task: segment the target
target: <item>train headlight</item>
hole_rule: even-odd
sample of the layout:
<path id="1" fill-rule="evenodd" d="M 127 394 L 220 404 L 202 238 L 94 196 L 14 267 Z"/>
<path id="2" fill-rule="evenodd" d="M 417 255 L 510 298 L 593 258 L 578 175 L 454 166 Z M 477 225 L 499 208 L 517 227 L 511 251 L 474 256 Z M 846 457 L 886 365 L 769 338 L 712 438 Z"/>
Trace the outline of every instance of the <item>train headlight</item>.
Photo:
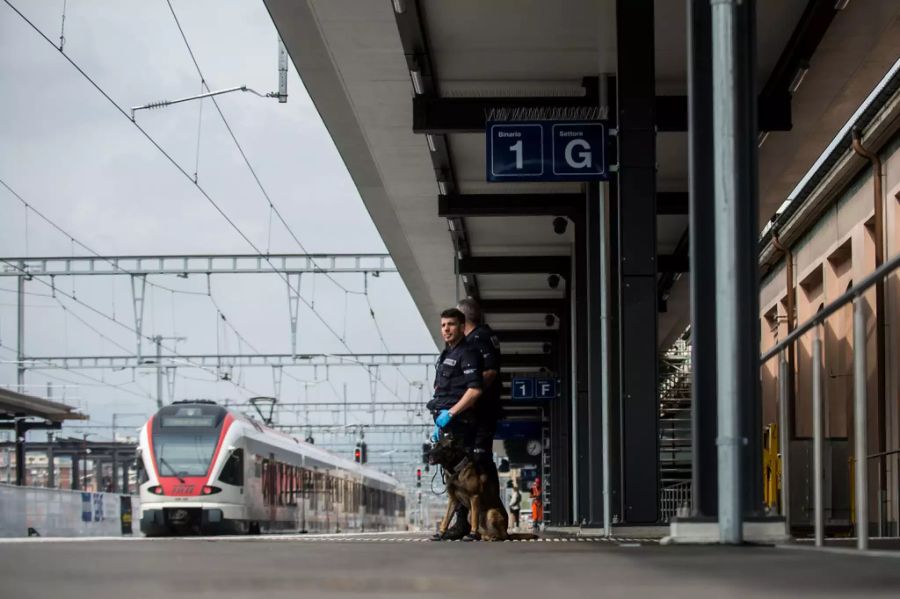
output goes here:
<path id="1" fill-rule="evenodd" d="M 153 486 L 148 489 L 149 492 L 154 494 L 161 495 L 163 494 L 163 488 L 160 486 Z"/>
<path id="2" fill-rule="evenodd" d="M 221 492 L 221 489 L 217 487 L 213 486 L 210 486 L 206 485 L 208 486 L 203 486 L 202 491 L 203 495 L 209 495 Z"/>

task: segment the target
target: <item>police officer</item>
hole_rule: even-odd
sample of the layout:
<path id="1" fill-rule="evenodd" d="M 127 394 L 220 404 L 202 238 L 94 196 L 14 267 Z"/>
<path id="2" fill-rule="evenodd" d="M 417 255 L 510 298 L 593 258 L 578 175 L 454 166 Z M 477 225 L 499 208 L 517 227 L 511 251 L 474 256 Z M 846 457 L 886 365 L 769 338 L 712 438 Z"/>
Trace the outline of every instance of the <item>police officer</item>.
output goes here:
<path id="1" fill-rule="evenodd" d="M 497 337 L 488 325 L 484 324 L 481 309 L 476 300 L 466 297 L 458 302 L 457 308 L 465 317 L 465 327 L 466 343 L 481 355 L 482 363 L 483 393 L 473 408 L 474 426 L 473 450 L 474 459 L 492 479 L 499 489 L 499 477 L 493 458 L 493 442 L 498 420 L 501 414 L 500 401 L 502 386 L 500 378 L 500 346 Z M 467 507 L 461 504 L 457 507 L 455 524 L 446 533 L 453 538 L 462 537 L 469 533 L 470 526 Z"/>
<path id="2" fill-rule="evenodd" d="M 482 378 L 483 364 L 481 354 L 465 341 L 465 315 L 455 307 L 441 312 L 441 333 L 446 345 L 436 364 L 434 395 L 427 405 L 435 420 L 435 427 L 432 439 L 437 440 L 441 430 L 461 438 L 464 447 L 473 448 L 477 432 L 474 408 L 482 394 Z M 469 533 L 469 524 L 466 518 L 457 519 L 457 525 L 442 535 L 436 534 L 432 540 L 457 540 Z"/>
<path id="3" fill-rule="evenodd" d="M 459 301 L 457 308 L 466 316 L 465 329 L 466 341 L 481 355 L 483 364 L 482 378 L 484 391 L 475 407 L 476 423 L 475 449 L 476 457 L 482 459 L 495 478 L 497 477 L 496 467 L 493 461 L 493 441 L 498 421 L 501 415 L 500 400 L 502 386 L 500 378 L 501 360 L 499 340 L 489 326 L 484 323 L 480 307 L 476 300 L 468 298 Z"/>

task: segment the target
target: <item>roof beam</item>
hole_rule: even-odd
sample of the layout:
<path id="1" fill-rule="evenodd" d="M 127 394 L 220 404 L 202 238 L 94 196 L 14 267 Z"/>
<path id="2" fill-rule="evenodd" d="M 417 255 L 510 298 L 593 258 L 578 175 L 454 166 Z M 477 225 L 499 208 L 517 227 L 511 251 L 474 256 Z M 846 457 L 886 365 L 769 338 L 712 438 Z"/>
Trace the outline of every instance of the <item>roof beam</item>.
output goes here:
<path id="1" fill-rule="evenodd" d="M 800 83 L 818 46 L 824 37 L 838 11 L 834 0 L 810 0 L 763 89 L 759 101 L 760 131 L 773 131 L 788 130 L 792 129 L 791 112 L 791 101 L 793 92 Z M 764 120 L 766 114 L 779 116 L 781 120 L 774 123 Z"/>
<path id="2" fill-rule="evenodd" d="M 585 96 L 567 97 L 465 97 L 443 98 L 431 96 L 414 96 L 413 101 L 413 129 L 415 133 L 441 134 L 460 133 L 482 133 L 491 110 L 504 109 L 529 109 L 540 108 L 552 110 L 557 109 L 591 110 L 597 107 L 597 100 Z M 683 132 L 687 130 L 687 96 L 657 96 L 655 100 L 656 124 L 658 132 Z M 766 131 L 781 131 L 790 129 L 790 97 L 787 103 L 775 101 L 769 97 L 759 97 L 759 129 Z"/>
<path id="3" fill-rule="evenodd" d="M 457 264 L 457 274 L 556 274 L 567 278 L 571 270 L 569 256 L 490 256 L 488 257 L 473 257 L 458 259 Z"/>
<path id="4" fill-rule="evenodd" d="M 688 215 L 689 196 L 688 192 L 657 192 L 656 199 L 656 211 L 657 215 Z"/>
<path id="5" fill-rule="evenodd" d="M 537 369 L 544 368 L 548 370 L 555 370 L 557 366 L 558 361 L 554 355 L 541 353 L 542 354 L 504 354 L 500 357 L 503 368 L 533 368 Z"/>
<path id="6" fill-rule="evenodd" d="M 532 329 L 510 330 L 498 330 L 494 329 L 493 332 L 501 343 L 553 343 L 559 340 L 559 331 L 554 329 Z"/>
<path id="7" fill-rule="evenodd" d="M 573 217 L 582 211 L 585 200 L 584 194 L 578 193 L 490 194 L 452 194 L 438 196 L 438 213 L 440 217 L 489 217 L 512 216 L 562 216 Z"/>
<path id="8" fill-rule="evenodd" d="M 672 253 L 672 254 L 657 255 L 657 271 L 660 273 L 684 273 L 689 272 L 689 260 L 687 254 Z"/>
<path id="9" fill-rule="evenodd" d="M 479 302 L 483 312 L 490 314 L 553 314 L 559 316 L 565 313 L 566 305 L 565 300 L 561 299 L 545 298 L 537 298 L 533 299 L 483 299 Z"/>
<path id="10" fill-rule="evenodd" d="M 658 308 L 659 312 L 667 312 L 667 301 L 676 280 L 677 272 L 671 270 L 663 273 L 658 282 L 657 288 L 658 294 Z M 686 229 L 672 255 L 673 258 L 676 257 L 680 260 L 689 260 L 689 230 Z"/>
<path id="11" fill-rule="evenodd" d="M 509 194 L 469 194 L 451 193 L 438 196 L 438 213 L 440 217 L 451 218 L 477 217 L 544 216 L 562 216 L 573 218 L 580 216 L 584 209 L 585 197 L 583 193 L 531 193 Z M 657 215 L 686 215 L 688 211 L 688 192 L 658 192 L 657 197 Z"/>
<path id="12" fill-rule="evenodd" d="M 457 261 L 457 274 L 557 274 L 563 277 L 568 277 L 570 270 L 570 258 L 566 256 L 490 256 L 488 257 L 478 257 L 462 258 Z M 663 254 L 657 256 L 657 271 L 662 273 L 673 272 L 689 272 L 689 261 L 687 254 Z"/>

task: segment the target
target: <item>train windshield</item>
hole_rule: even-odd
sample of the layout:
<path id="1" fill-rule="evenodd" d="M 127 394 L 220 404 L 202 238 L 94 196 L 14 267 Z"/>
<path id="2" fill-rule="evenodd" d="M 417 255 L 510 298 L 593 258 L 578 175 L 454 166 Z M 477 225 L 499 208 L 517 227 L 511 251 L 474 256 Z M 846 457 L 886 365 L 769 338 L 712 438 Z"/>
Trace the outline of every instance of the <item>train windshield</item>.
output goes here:
<path id="1" fill-rule="evenodd" d="M 218 443 L 225 411 L 222 407 L 211 405 L 173 405 L 162 408 L 154 420 L 152 441 L 157 470 L 160 476 L 202 476 L 207 474 Z"/>

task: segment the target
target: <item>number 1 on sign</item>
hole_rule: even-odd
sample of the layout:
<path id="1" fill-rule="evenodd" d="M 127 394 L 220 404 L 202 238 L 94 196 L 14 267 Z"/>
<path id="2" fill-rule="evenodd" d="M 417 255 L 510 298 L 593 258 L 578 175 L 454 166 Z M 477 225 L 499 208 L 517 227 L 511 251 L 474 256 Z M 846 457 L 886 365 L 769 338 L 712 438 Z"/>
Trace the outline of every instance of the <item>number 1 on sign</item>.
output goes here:
<path id="1" fill-rule="evenodd" d="M 520 170 L 523 169 L 523 142 L 520 138 L 520 140 L 511 146 L 510 145 L 510 150 L 515 153 L 516 157 L 516 169 Z"/>

